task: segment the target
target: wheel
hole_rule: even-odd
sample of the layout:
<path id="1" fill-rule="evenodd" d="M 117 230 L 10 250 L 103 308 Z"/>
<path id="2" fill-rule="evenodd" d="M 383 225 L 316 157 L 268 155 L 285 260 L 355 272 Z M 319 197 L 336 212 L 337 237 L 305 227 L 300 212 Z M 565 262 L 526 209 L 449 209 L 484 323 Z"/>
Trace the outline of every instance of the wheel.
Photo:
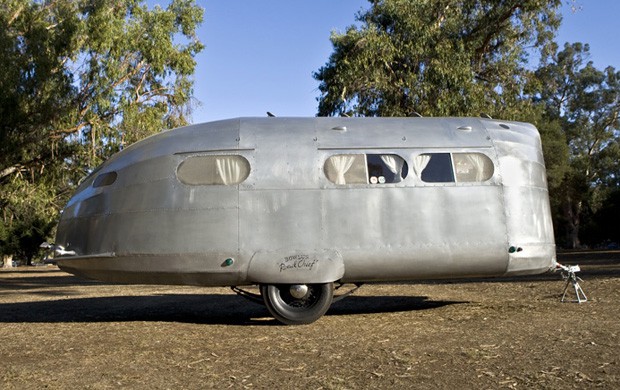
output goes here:
<path id="1" fill-rule="evenodd" d="M 292 325 L 312 323 L 321 317 L 329 308 L 332 302 L 334 289 L 333 283 L 327 283 L 323 284 L 304 284 L 290 285 L 286 284 L 276 285 L 261 285 L 260 290 L 265 304 L 272 315 L 279 321 L 284 324 Z"/>

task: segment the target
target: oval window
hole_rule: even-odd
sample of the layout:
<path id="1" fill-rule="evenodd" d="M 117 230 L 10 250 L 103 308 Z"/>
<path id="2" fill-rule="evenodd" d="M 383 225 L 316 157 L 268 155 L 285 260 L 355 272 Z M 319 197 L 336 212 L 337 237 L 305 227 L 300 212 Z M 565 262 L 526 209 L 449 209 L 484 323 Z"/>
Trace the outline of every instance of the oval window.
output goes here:
<path id="1" fill-rule="evenodd" d="M 182 183 L 190 185 L 233 185 L 241 183 L 249 176 L 250 170 L 250 165 L 247 159 L 242 156 L 236 155 L 210 155 L 206 156 L 196 156 L 190 157 L 182 162 L 177 169 L 177 177 Z"/>
<path id="2" fill-rule="evenodd" d="M 97 176 L 92 185 L 95 188 L 106 186 L 108 186 L 112 184 L 116 181 L 117 177 L 117 173 L 113 171 L 111 172 L 103 173 Z"/>

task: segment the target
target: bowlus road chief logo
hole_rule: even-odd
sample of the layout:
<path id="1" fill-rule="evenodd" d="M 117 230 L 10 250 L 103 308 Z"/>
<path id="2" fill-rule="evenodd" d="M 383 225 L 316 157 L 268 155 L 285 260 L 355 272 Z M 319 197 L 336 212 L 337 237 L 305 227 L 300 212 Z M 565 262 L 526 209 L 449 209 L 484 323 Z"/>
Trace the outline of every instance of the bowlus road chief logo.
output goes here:
<path id="1" fill-rule="evenodd" d="M 279 271 L 281 272 L 289 270 L 312 270 L 314 266 L 318 263 L 318 259 L 312 258 L 308 255 L 302 254 L 285 257 L 283 261 L 279 263 Z"/>

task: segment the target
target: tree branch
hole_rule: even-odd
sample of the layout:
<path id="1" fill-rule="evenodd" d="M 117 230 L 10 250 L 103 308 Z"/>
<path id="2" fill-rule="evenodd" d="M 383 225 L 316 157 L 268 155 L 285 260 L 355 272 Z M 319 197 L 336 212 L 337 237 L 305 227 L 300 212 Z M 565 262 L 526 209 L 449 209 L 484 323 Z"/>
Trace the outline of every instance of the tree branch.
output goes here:
<path id="1" fill-rule="evenodd" d="M 23 5 L 21 5 L 15 12 L 8 21 L 8 26 L 12 26 L 11 25 L 20 15 L 24 9 L 26 7 Z"/>
<path id="2" fill-rule="evenodd" d="M 24 167 L 21 165 L 13 165 L 15 166 L 8 167 L 0 171 L 0 179 L 2 179 L 14 173 Z"/>

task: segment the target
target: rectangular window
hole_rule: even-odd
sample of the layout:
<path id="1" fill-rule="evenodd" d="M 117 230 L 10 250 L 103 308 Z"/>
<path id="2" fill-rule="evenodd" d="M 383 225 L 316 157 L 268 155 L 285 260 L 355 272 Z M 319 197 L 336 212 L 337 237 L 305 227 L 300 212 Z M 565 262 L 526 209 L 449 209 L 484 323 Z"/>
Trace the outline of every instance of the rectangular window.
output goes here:
<path id="1" fill-rule="evenodd" d="M 427 160 L 426 165 L 421 172 L 421 179 L 425 182 L 434 183 L 455 182 L 454 177 L 450 153 L 435 153 L 431 154 L 426 154 L 421 156 L 427 156 L 431 157 Z"/>

